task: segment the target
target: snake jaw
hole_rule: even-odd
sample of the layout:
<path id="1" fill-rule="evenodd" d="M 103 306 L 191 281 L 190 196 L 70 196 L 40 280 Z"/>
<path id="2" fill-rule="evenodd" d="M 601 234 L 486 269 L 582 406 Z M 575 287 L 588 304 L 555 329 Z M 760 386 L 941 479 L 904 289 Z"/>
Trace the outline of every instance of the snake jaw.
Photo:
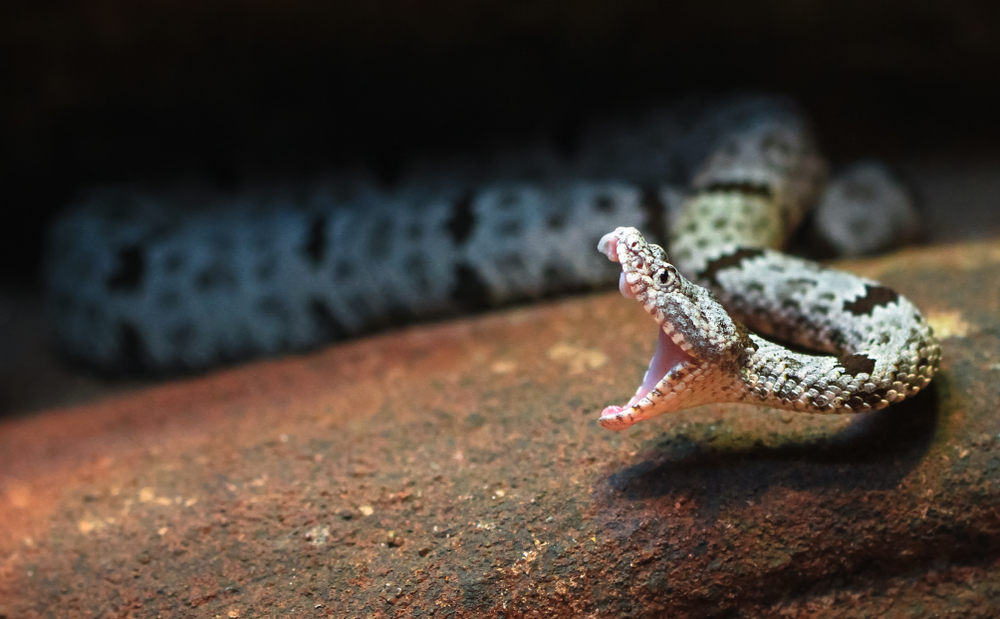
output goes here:
<path id="1" fill-rule="evenodd" d="M 608 406 L 602 412 L 598 422 L 605 428 L 615 430 L 622 430 L 641 420 L 672 411 L 664 400 L 679 403 L 683 401 L 672 388 L 677 377 L 689 376 L 698 363 L 671 340 L 670 336 L 661 327 L 656 348 L 642 381 L 635 394 L 625 406 Z"/>
<path id="2" fill-rule="evenodd" d="M 675 330 L 659 307 L 657 291 L 662 292 L 678 287 L 680 278 L 673 266 L 665 262 L 666 254 L 657 246 L 647 244 L 635 228 L 619 228 L 601 238 L 597 248 L 612 261 L 623 264 L 618 286 L 624 297 L 639 301 L 654 318 L 660 327 L 655 351 L 642 381 L 635 394 L 625 406 L 609 406 L 602 412 L 599 423 L 607 429 L 621 430 L 641 420 L 676 409 L 670 403 L 680 404 L 686 398 L 678 397 L 678 392 L 671 388 L 674 380 L 692 374 L 700 364 L 690 353 L 682 335 Z M 652 280 L 658 276 L 658 283 Z"/>
<path id="3" fill-rule="evenodd" d="M 661 247 L 647 243 L 636 228 L 621 227 L 602 238 L 598 247 L 609 259 L 622 265 L 620 288 L 624 295 L 641 303 L 660 327 L 656 350 L 640 387 L 626 405 L 606 407 L 598 421 L 606 429 L 620 430 L 646 418 L 710 403 L 738 401 L 742 393 L 737 357 L 744 349 L 746 335 L 708 290 L 685 279 L 667 259 L 666 253 Z"/>

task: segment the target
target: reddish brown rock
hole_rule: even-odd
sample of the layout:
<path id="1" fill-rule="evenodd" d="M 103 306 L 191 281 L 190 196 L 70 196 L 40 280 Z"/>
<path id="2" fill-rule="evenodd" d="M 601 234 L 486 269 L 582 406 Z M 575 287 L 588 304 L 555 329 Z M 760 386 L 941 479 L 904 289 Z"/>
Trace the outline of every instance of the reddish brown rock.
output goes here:
<path id="1" fill-rule="evenodd" d="M 662 417 L 617 435 L 596 426 L 599 410 L 629 398 L 652 351 L 655 326 L 638 306 L 611 293 L 401 331 L 341 345 L 314 355 L 252 365 L 71 409 L 56 410 L 0 424 L 0 617 L 658 617 L 949 617 L 989 617 L 1000 602 L 1000 243 L 921 249 L 848 266 L 902 290 L 930 315 L 944 339 L 943 370 L 927 392 L 899 406 L 864 416 L 811 416 L 734 406 L 714 406 Z"/>

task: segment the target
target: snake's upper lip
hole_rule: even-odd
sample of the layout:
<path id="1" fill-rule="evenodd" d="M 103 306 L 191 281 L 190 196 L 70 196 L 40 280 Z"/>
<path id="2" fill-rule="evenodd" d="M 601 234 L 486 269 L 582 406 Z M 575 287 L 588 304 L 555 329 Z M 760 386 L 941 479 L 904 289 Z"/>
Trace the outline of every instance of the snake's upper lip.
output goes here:
<path id="1" fill-rule="evenodd" d="M 620 263 L 620 258 L 618 254 L 618 244 L 619 242 L 618 231 L 616 231 L 606 234 L 601 238 L 598 244 L 598 249 L 607 256 L 609 260 L 616 263 Z M 624 270 L 619 276 L 619 289 L 622 295 L 630 299 L 635 299 L 635 295 L 628 284 Z"/>
<path id="2" fill-rule="evenodd" d="M 613 262 L 619 262 L 617 251 L 618 235 L 618 230 L 605 234 L 599 241 L 598 246 L 598 250 L 603 253 Z"/>

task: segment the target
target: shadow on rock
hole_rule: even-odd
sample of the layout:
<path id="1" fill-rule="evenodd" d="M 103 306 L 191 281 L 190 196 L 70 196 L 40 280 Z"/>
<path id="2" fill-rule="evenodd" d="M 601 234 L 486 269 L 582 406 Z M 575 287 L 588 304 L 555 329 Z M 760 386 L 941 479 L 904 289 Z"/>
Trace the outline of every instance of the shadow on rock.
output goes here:
<path id="1" fill-rule="evenodd" d="M 770 446 L 761 439 L 746 447 L 734 447 L 712 439 L 675 434 L 665 437 L 654 446 L 635 455 L 636 463 L 611 474 L 606 487 L 608 503 L 628 502 L 659 497 L 697 496 L 700 503 L 718 507 L 727 502 L 745 502 L 773 487 L 782 487 L 798 491 L 829 489 L 870 491 L 894 488 L 925 456 L 938 424 L 941 396 L 936 380 L 923 394 L 884 410 L 858 417 L 850 426 L 835 435 L 796 442 L 789 440 Z"/>
<path id="2" fill-rule="evenodd" d="M 969 516 L 970 522 L 955 522 L 955 506 L 970 504 L 974 489 L 949 487 L 947 498 L 928 493 L 936 488 L 945 493 L 941 480 L 924 480 L 919 492 L 908 485 L 914 471 L 926 459 L 943 412 L 952 409 L 949 381 L 940 379 L 921 395 L 880 412 L 859 416 L 844 430 L 799 440 L 790 432 L 788 436 L 735 437 L 707 431 L 709 424 L 687 424 L 683 434 L 675 431 L 633 456 L 634 464 L 613 472 L 593 489 L 593 514 L 598 533 L 619 560 L 621 583 L 642 583 L 676 613 L 688 616 L 730 616 L 721 610 L 749 603 L 770 603 L 790 593 L 819 595 L 848 583 L 885 582 L 900 572 L 932 570 L 942 558 L 976 564 L 994 556 L 999 546 L 995 517 Z M 993 513 L 987 504 L 982 513 Z"/>

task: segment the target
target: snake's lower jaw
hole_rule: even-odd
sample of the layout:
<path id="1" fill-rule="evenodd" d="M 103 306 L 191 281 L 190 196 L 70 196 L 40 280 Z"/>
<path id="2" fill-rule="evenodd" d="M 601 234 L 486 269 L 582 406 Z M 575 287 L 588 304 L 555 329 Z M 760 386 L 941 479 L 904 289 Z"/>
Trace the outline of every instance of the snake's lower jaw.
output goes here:
<path id="1" fill-rule="evenodd" d="M 636 414 L 636 410 L 631 407 L 611 406 L 605 408 L 602 412 L 598 422 L 603 428 L 616 431 L 624 430 L 640 420 Z"/>
<path id="2" fill-rule="evenodd" d="M 654 353 L 641 382 L 632 398 L 623 406 L 611 406 L 604 409 L 599 420 L 602 427 L 615 430 L 624 429 L 638 421 L 686 407 L 682 403 L 692 395 L 691 390 L 685 390 L 685 378 L 701 364 L 675 342 L 663 327 L 658 327 L 658 338 Z"/>
<path id="3" fill-rule="evenodd" d="M 678 364 L 661 379 L 652 390 L 644 393 L 643 386 L 625 406 L 608 406 L 602 412 L 598 422 L 603 428 L 617 431 L 625 429 L 638 422 L 661 415 L 674 413 L 703 405 L 743 401 L 743 393 L 738 376 L 725 374 L 722 370 L 705 366 L 693 360 Z"/>

